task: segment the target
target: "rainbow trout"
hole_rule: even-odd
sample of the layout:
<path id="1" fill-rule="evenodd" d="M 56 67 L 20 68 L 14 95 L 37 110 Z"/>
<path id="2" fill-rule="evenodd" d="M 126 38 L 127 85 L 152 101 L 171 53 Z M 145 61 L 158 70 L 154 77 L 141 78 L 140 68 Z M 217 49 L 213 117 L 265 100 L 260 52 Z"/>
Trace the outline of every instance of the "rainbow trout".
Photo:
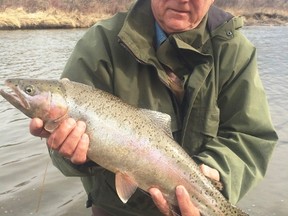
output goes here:
<path id="1" fill-rule="evenodd" d="M 86 132 L 90 138 L 90 145 L 87 156 L 102 167 L 115 173 L 115 183 L 118 196 L 125 204 L 138 187 L 145 191 L 152 187 L 159 188 L 171 206 L 177 206 L 175 191 L 176 186 L 182 185 L 187 189 L 192 201 L 199 209 L 203 216 L 218 216 L 222 215 L 237 216 L 248 215 L 229 203 L 224 197 L 202 173 L 198 166 L 184 150 L 173 140 L 170 128 L 170 116 L 159 112 L 137 108 L 123 102 L 118 98 L 108 93 L 83 84 L 72 82 L 66 79 L 56 80 L 14 79 L 8 79 L 5 83 L 11 91 L 0 90 L 0 94 L 15 107 L 31 118 L 38 117 L 44 121 L 46 130 L 52 132 L 65 118 L 69 117 L 86 122 L 87 126 Z"/>

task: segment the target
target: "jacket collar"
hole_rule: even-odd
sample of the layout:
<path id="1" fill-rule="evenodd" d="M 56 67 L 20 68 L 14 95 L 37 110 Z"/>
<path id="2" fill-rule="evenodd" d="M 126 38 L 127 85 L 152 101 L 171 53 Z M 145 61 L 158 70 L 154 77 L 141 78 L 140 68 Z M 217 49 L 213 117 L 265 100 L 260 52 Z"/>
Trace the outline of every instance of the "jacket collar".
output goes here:
<path id="1" fill-rule="evenodd" d="M 227 13 L 216 7 L 212 6 L 197 28 L 185 32 L 172 34 L 168 36 L 169 42 L 181 50 L 192 54 L 193 58 L 198 57 L 206 62 L 211 62 L 212 56 L 211 38 L 219 36 L 224 37 L 227 39 L 231 39 L 230 31 L 233 31 L 242 26 L 242 22 L 238 22 L 239 19 L 234 18 L 231 14 Z M 151 8 L 151 0 L 138 0 L 127 14 L 125 21 L 118 35 L 120 42 L 136 57 L 138 61 L 155 66 L 159 69 L 161 66 L 156 56 L 157 56 L 156 49 L 156 43 L 155 20 Z M 145 19 L 145 26 L 143 23 L 143 16 Z"/>
<path id="2" fill-rule="evenodd" d="M 128 13 L 123 26 L 118 35 L 119 39 L 132 54 L 139 60 L 147 63 L 151 61 L 150 56 L 155 56 L 155 48 L 154 50 L 155 42 L 155 30 L 154 25 L 155 21 L 152 12 L 151 7 L 150 0 L 138 0 L 131 9 Z M 143 23 L 143 18 L 145 18 L 145 26 Z"/>
<path id="3" fill-rule="evenodd" d="M 138 60 L 147 63 L 151 63 L 151 59 L 154 62 L 151 58 L 151 56 L 155 56 L 156 39 L 155 26 L 155 20 L 151 8 L 151 0 L 138 0 L 131 9 L 128 13 L 125 21 L 123 26 L 118 35 L 120 40 Z M 169 40 L 183 41 L 182 45 L 184 48 L 191 47 L 196 50 L 201 52 L 202 46 L 206 43 L 209 38 L 209 34 L 206 27 L 208 14 L 206 15 L 199 26 L 195 29 L 185 32 L 173 34 L 169 35 Z M 143 23 L 143 17 L 145 17 L 145 26 Z"/>

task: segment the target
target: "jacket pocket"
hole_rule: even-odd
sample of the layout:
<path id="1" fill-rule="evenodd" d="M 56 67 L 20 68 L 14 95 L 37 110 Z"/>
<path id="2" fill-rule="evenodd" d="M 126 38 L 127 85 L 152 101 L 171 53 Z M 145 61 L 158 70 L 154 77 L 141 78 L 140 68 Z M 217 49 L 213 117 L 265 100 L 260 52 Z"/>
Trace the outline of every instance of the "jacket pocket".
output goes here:
<path id="1" fill-rule="evenodd" d="M 191 156 L 200 152 L 201 147 L 211 140 L 217 136 L 219 125 L 219 108 L 215 106 L 216 107 L 209 107 L 209 109 L 201 107 L 196 107 L 192 108 L 190 115 L 187 120 L 188 121 L 183 131 L 182 141 L 182 145 Z"/>
<path id="2" fill-rule="evenodd" d="M 200 123 L 198 124 L 200 125 L 194 124 L 195 131 L 197 131 L 205 136 L 210 137 L 216 137 L 218 132 L 219 124 L 219 111 L 218 107 L 214 107 L 213 109 L 205 109 L 197 111 L 196 117 L 196 121 Z"/>

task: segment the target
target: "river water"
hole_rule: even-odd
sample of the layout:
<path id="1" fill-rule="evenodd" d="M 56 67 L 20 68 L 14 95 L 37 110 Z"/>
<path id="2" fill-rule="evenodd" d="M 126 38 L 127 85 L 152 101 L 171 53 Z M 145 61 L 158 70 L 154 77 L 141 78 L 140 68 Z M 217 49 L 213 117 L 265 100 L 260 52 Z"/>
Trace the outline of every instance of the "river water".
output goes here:
<path id="1" fill-rule="evenodd" d="M 28 128 L 29 120 L 2 98 L 0 98 L 0 215 L 52 215 L 90 215 L 89 210 L 85 209 L 86 196 L 78 178 L 66 178 L 54 167 L 50 161 L 44 141 L 29 134 Z M 288 103 L 288 86 L 286 82 L 288 78 L 288 27 L 269 27 L 247 27 L 243 30 L 246 35 L 255 45 L 258 49 L 258 53 L 260 74 L 266 89 L 271 111 L 272 118 L 280 138 L 265 179 L 244 198 L 238 205 L 253 216 L 272 215 L 283 216 L 288 214 L 288 115 L 287 111 Z M 58 78 L 76 42 L 84 33 L 86 29 L 77 29 L 75 30 L 40 30 L 18 31 L 0 31 L 0 89 L 3 85 L 3 81 L 7 78 L 17 77 Z M 261 106 L 258 111 L 261 112 Z"/>

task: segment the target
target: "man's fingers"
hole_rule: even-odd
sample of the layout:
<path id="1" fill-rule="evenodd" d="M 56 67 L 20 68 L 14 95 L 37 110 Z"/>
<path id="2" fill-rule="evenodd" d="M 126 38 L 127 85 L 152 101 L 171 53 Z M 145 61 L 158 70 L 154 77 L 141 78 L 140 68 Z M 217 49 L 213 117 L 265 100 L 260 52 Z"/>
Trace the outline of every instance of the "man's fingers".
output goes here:
<path id="1" fill-rule="evenodd" d="M 150 187 L 149 192 L 155 204 L 160 211 L 160 212 L 166 216 L 170 216 L 171 215 L 170 212 L 169 206 L 167 202 L 164 198 L 160 190 L 156 188 L 151 188 Z"/>
<path id="2" fill-rule="evenodd" d="M 59 149 L 59 153 L 65 157 L 72 157 L 73 154 L 80 140 L 86 129 L 86 125 L 84 122 L 80 121 L 79 120 L 76 124 L 76 125 L 70 133 L 68 137 L 65 139 L 63 143 Z"/>
<path id="3" fill-rule="evenodd" d="M 199 211 L 192 202 L 191 203 L 190 197 L 186 189 L 182 186 L 177 186 L 176 189 L 176 195 L 180 211 L 182 216 L 200 216 L 200 212 Z M 173 213 L 169 207 L 169 205 L 163 196 L 163 195 L 159 189 L 155 188 L 151 188 L 150 187 L 149 192 L 155 204 L 163 215 L 167 216 L 171 216 L 174 214 Z"/>
<path id="4" fill-rule="evenodd" d="M 69 158 L 73 163 L 78 164 L 83 164 L 87 159 L 87 153 L 89 146 L 89 138 L 87 134 L 85 134 L 86 129 L 86 125 L 84 122 L 80 121 L 77 122 L 72 118 L 65 119 L 59 126 L 59 127 L 54 130 L 51 134 L 44 129 L 43 121 L 38 118 L 33 118 L 30 123 L 30 132 L 32 135 L 47 138 L 47 144 L 49 148 L 56 150 L 63 156 Z"/>
<path id="5" fill-rule="evenodd" d="M 71 162 L 75 164 L 82 164 L 86 162 L 87 158 L 87 153 L 89 146 L 89 136 L 85 133 L 84 133 L 79 141 L 75 151 L 74 152 L 73 156 L 71 158 Z"/>
<path id="6" fill-rule="evenodd" d="M 62 123 L 60 125 L 49 137 L 47 141 L 48 146 L 52 149 L 57 150 L 64 142 L 68 136 L 75 127 L 76 126 L 76 122 L 74 119 L 70 118 L 68 118 Z"/>
<path id="7" fill-rule="evenodd" d="M 190 197 L 187 191 L 182 185 L 176 187 L 176 195 L 180 211 L 182 216 L 200 216 L 200 212 L 199 211 L 192 202 L 191 203 Z"/>
<path id="8" fill-rule="evenodd" d="M 208 166 L 204 164 L 203 164 L 199 166 L 200 168 L 200 169 L 205 176 L 210 178 L 211 179 L 218 181 L 220 181 L 220 176 L 219 172 L 215 169 Z"/>
<path id="9" fill-rule="evenodd" d="M 37 118 L 33 118 L 30 122 L 30 127 L 29 125 L 30 133 L 33 135 L 38 137 L 47 138 L 50 136 L 50 133 L 46 131 L 43 127 L 44 125 L 43 126 L 43 121 L 41 119 Z"/>

